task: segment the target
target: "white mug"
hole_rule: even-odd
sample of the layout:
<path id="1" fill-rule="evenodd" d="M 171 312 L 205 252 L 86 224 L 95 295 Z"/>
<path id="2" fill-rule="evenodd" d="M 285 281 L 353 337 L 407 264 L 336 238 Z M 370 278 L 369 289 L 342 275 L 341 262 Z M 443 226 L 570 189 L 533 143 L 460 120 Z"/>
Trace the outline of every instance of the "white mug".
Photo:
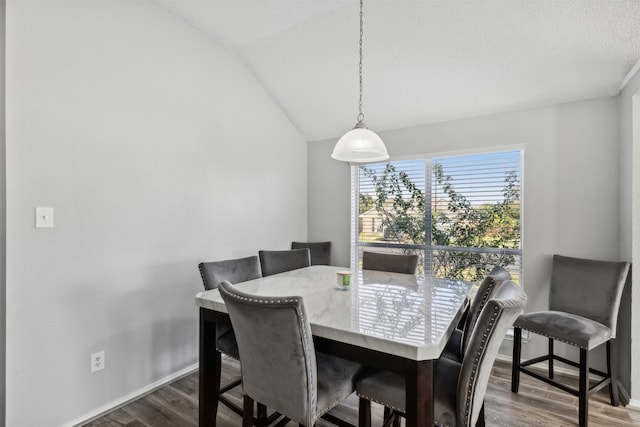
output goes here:
<path id="1" fill-rule="evenodd" d="M 351 272 L 349 271 L 338 271 L 337 274 L 337 283 L 338 287 L 342 288 L 347 289 L 350 287 L 351 283 Z"/>

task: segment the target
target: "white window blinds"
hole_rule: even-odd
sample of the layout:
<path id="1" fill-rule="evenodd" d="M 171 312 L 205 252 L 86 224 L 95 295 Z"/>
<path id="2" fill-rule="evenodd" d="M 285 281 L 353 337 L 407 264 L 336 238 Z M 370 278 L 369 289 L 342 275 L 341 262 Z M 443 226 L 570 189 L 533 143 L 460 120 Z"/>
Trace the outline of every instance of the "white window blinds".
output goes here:
<path id="1" fill-rule="evenodd" d="M 420 258 L 419 272 L 429 275 L 469 280 L 481 280 L 496 263 L 507 267 L 515 280 L 519 280 L 521 261 L 521 207 L 522 150 L 506 151 L 423 159 L 416 159 L 356 166 L 352 166 L 352 262 L 359 263 L 364 249 L 381 252 L 418 254 Z"/>

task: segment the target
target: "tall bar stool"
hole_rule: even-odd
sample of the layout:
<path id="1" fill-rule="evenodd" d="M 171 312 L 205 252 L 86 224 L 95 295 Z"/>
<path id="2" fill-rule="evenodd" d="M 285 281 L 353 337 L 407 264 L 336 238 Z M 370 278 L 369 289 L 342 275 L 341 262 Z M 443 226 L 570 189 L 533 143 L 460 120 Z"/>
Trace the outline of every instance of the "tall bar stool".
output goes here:
<path id="1" fill-rule="evenodd" d="M 198 266 L 203 282 L 205 290 L 218 289 L 218 285 L 225 280 L 232 283 L 238 283 L 262 277 L 259 259 L 256 255 L 251 257 L 208 262 L 202 262 Z M 230 324 L 218 324 L 217 329 L 216 350 L 220 353 L 239 361 L 239 354 L 236 339 L 234 333 Z M 217 412 L 217 402 L 221 402 L 239 415 L 243 413 L 242 408 L 235 404 L 229 399 L 224 394 L 241 384 L 241 378 L 238 378 L 228 384 L 222 385 L 219 389 L 217 399 L 215 403 Z M 221 359 L 218 359 L 217 371 L 219 374 L 217 380 L 219 384 L 221 380 Z"/>
<path id="2" fill-rule="evenodd" d="M 503 282 L 507 280 L 511 280 L 511 275 L 507 270 L 500 266 L 495 266 L 479 286 L 467 310 L 461 329 L 456 328 L 446 346 L 441 357 L 445 357 L 455 361 L 461 362 L 467 345 L 476 322 L 482 310 L 488 301 L 495 293 Z"/>
<path id="3" fill-rule="evenodd" d="M 258 403 L 257 425 L 264 427 L 267 405 L 302 426 L 312 427 L 318 419 L 355 391 L 356 379 L 363 369 L 360 364 L 315 351 L 312 333 L 302 298 L 294 296 L 266 297 L 249 294 L 240 291 L 228 282 L 220 284 L 220 293 L 224 301 L 236 335 L 241 358 L 244 401 L 243 427 L 252 426 L 254 401 Z"/>
<path id="4" fill-rule="evenodd" d="M 579 425 L 585 427 L 588 422 L 588 397 L 608 384 L 611 404 L 615 407 L 619 405 L 615 345 L 617 320 L 621 297 L 630 266 L 628 262 L 616 262 L 592 260 L 553 255 L 549 299 L 549 310 L 523 314 L 515 322 L 514 335 L 512 377 L 512 392 L 517 393 L 519 389 L 519 377 L 521 372 L 533 377 L 578 397 L 579 401 Z M 521 330 L 526 330 L 548 338 L 548 354 L 521 362 Z M 554 360 L 579 368 L 579 385 L 577 390 L 554 380 Z M 591 350 L 606 343 L 607 373 L 589 367 L 588 355 Z M 579 363 L 554 354 L 554 341 L 560 341 L 579 348 Z M 546 377 L 526 368 L 542 361 L 548 361 L 548 373 Z M 589 386 L 589 373 L 597 374 L 603 379 L 592 387 Z"/>
<path id="5" fill-rule="evenodd" d="M 371 270 L 410 274 L 415 274 L 418 260 L 418 255 L 398 254 L 390 254 L 364 251 L 362 258 L 362 270 Z"/>
<path id="6" fill-rule="evenodd" d="M 280 273 L 310 266 L 311 264 L 311 259 L 310 250 L 307 248 L 299 248 L 301 249 L 283 250 L 260 250 L 258 255 L 260 260 L 261 270 L 264 277 Z"/>
<path id="7" fill-rule="evenodd" d="M 484 400 L 491 371 L 501 344 L 507 331 L 522 312 L 527 299 L 523 290 L 512 281 L 504 281 L 493 297 L 487 301 L 478 318 L 472 332 L 461 363 L 441 357 L 436 364 L 434 371 L 434 418 L 438 426 L 455 427 L 471 427 L 484 424 Z M 360 399 L 360 427 L 369 427 L 371 423 L 370 401 L 379 403 L 390 409 L 389 416 L 385 413 L 385 426 L 393 424 L 399 425 L 399 417 L 405 414 L 406 390 L 404 376 L 386 371 L 372 370 L 356 383 L 356 392 Z"/>
<path id="8" fill-rule="evenodd" d="M 291 249 L 297 249 L 308 248 L 310 251 L 311 261 L 311 265 L 330 265 L 331 251 L 331 241 L 321 242 L 297 242 L 293 241 L 291 245 Z"/>

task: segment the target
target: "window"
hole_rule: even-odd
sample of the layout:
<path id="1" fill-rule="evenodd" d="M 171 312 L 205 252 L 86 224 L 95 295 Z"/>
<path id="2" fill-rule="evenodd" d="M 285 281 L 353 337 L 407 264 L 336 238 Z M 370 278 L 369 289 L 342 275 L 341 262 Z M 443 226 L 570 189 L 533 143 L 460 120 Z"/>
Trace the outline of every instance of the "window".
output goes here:
<path id="1" fill-rule="evenodd" d="M 498 264 L 508 268 L 515 282 L 520 282 L 522 249 L 521 210 L 522 150 L 506 151 L 432 158 L 419 158 L 408 160 L 352 166 L 352 264 L 360 265 L 363 250 L 368 249 L 380 252 L 399 253 L 413 253 L 419 255 L 419 272 L 431 276 L 468 280 L 477 282 L 483 279 L 494 265 Z"/>

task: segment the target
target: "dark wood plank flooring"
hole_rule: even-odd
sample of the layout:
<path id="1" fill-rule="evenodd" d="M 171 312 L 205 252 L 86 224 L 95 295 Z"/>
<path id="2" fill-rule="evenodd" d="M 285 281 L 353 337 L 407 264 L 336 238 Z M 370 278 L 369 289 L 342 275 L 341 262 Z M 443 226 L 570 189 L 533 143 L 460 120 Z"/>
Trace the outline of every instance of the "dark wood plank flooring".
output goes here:
<path id="1" fill-rule="evenodd" d="M 557 427 L 577 425 L 577 398 L 550 387 L 543 383 L 522 375 L 519 394 L 513 394 L 510 390 L 510 364 L 496 362 L 486 397 L 486 426 L 491 427 L 528 427 L 532 426 Z M 92 427 L 189 427 L 198 425 L 198 377 L 195 373 L 176 381 L 98 419 L 84 426 Z M 590 427 L 621 427 L 640 426 L 640 412 L 622 407 L 611 407 L 608 402 L 608 395 L 606 388 L 590 398 Z M 332 413 L 357 425 L 358 399 L 352 395 L 345 403 L 334 409 Z M 236 427 L 241 425 L 241 418 L 221 404 L 218 413 L 219 427 Z M 223 361 L 223 383 L 239 375 L 239 363 L 226 357 Z M 372 408 L 375 426 L 381 425 L 382 408 L 374 403 Z M 236 388 L 231 395 L 240 403 L 240 388 Z M 321 419 L 316 427 L 323 427 L 333 425 Z M 292 427 L 298 424 L 288 423 Z"/>

